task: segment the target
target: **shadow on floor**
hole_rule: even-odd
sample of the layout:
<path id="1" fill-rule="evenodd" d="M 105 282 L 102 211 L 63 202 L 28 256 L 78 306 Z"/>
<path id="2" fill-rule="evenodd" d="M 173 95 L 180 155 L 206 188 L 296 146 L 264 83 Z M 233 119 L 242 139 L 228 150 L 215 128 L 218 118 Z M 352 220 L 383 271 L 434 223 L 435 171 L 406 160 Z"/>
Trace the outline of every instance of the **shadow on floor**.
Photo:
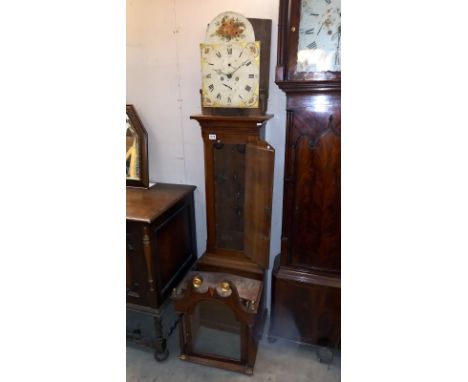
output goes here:
<path id="1" fill-rule="evenodd" d="M 237 382 L 246 381 L 255 382 L 259 381 L 274 382 L 340 382 L 340 367 L 341 361 L 339 353 L 335 355 L 331 364 L 320 363 L 314 347 L 306 347 L 283 340 L 278 340 L 272 344 L 267 341 L 265 336 L 260 342 L 253 376 L 249 376 L 219 369 L 212 368 L 182 361 L 177 358 L 179 353 L 178 327 L 168 341 L 169 357 L 166 361 L 159 363 L 154 360 L 152 350 L 127 344 L 127 382 L 221 382 L 230 381 Z"/>

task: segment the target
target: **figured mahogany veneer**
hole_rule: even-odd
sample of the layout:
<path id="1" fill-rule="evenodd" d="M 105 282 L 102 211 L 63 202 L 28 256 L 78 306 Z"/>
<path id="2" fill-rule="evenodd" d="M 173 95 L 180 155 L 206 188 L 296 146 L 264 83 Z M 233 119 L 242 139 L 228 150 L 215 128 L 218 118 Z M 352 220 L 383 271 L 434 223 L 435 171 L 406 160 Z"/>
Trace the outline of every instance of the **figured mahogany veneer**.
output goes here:
<path id="1" fill-rule="evenodd" d="M 340 286 L 341 264 L 341 72 L 296 73 L 298 32 L 294 26 L 299 25 L 300 11 L 300 0 L 280 0 L 280 11 L 276 83 L 287 95 L 286 150 L 284 182 L 283 219 L 281 253 L 276 257 L 272 280 L 272 306 L 270 336 L 286 338 L 297 342 L 335 347 L 340 345 L 340 307 L 341 291 Z"/>

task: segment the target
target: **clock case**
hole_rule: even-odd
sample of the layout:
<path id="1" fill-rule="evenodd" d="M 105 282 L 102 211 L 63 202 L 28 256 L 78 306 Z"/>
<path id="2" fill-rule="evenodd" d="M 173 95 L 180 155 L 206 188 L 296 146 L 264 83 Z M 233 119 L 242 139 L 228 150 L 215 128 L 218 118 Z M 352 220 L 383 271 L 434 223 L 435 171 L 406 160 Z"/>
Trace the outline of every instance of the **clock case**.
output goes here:
<path id="1" fill-rule="evenodd" d="M 340 91 L 341 87 L 341 72 L 334 72 L 330 71 L 320 72 L 297 72 L 297 63 L 301 4 L 301 0 L 280 0 L 280 9 L 278 31 L 278 44 L 276 74 L 275 81 L 279 87 L 285 91 L 289 89 L 296 91 L 311 90 L 325 91 L 334 89 Z"/>
<path id="2" fill-rule="evenodd" d="M 202 96 L 202 91 L 200 88 L 200 99 L 202 106 L 202 114 L 205 115 L 230 116 L 258 116 L 265 115 L 267 110 L 268 93 L 269 85 L 269 71 L 270 57 L 272 21 L 268 19 L 264 19 L 248 18 L 254 30 L 256 41 L 260 41 L 260 68 L 259 91 L 259 108 L 218 108 L 203 107 Z"/>
<path id="3" fill-rule="evenodd" d="M 193 270 L 173 292 L 175 310 L 181 315 L 180 336 L 181 359 L 187 361 L 253 375 L 259 339 L 262 337 L 265 320 L 267 316 L 265 284 L 269 261 L 274 161 L 275 149 L 265 141 L 266 122 L 274 116 L 266 114 L 268 94 L 271 35 L 271 20 L 257 19 L 248 19 L 253 26 L 256 38 L 261 43 L 259 93 L 259 108 L 212 108 L 202 107 L 202 114 L 189 117 L 199 123 L 204 144 L 205 183 L 207 226 L 207 249 L 197 262 Z M 208 331 L 218 330 L 219 334 L 201 342 L 210 347 L 201 348 L 198 339 L 204 329 Z M 224 285 L 228 285 L 229 295 L 223 293 Z M 235 350 L 234 355 L 225 349 Z"/>
<path id="4" fill-rule="evenodd" d="M 179 358 L 183 360 L 243 373 L 250 375 L 253 373 L 259 340 L 262 336 L 265 319 L 267 315 L 265 287 L 266 273 L 269 266 L 269 254 L 274 161 L 274 149 L 264 140 L 266 123 L 273 116 L 225 116 L 195 115 L 190 118 L 197 120 L 201 126 L 204 145 L 207 228 L 207 250 L 198 261 L 193 272 L 184 280 L 174 292 L 173 298 L 176 311 L 181 314 L 180 337 L 181 354 Z M 208 349 L 202 347 L 197 339 L 205 333 L 218 331 L 202 343 L 213 345 Z M 219 293 L 220 282 L 227 282 L 233 292 L 228 296 Z M 195 276 L 201 276 L 204 281 L 198 289 L 192 286 Z M 227 353 L 225 348 L 236 349 L 234 354 Z M 219 338 L 226 338 L 218 347 Z"/>
<path id="5" fill-rule="evenodd" d="M 341 175 L 341 72 L 296 73 L 298 37 L 301 4 L 300 0 L 280 0 L 276 84 L 286 93 L 287 101 L 285 163 L 281 252 L 275 259 L 272 276 L 272 292 L 271 317 L 269 333 L 270 339 L 284 338 L 298 343 L 337 347 L 341 344 Z"/>

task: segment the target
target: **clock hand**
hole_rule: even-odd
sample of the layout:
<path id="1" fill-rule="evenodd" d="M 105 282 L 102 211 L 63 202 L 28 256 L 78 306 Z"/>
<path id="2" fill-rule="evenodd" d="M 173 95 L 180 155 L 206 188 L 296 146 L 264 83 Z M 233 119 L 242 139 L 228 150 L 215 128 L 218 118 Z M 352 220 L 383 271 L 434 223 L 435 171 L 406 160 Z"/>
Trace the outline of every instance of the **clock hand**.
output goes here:
<path id="1" fill-rule="evenodd" d="M 230 73 L 232 75 L 233 74 L 239 69 L 243 66 L 247 64 L 247 63 L 251 61 L 251 59 L 247 59 L 249 60 L 244 61 L 241 65 L 236 68 L 235 69 L 234 71 Z"/>
<path id="2" fill-rule="evenodd" d="M 218 75 L 223 75 L 228 76 L 230 75 L 223 72 L 219 69 L 213 69 Z"/>
<path id="3" fill-rule="evenodd" d="M 341 30 L 341 25 L 339 25 L 338 28 L 338 39 L 336 52 L 335 61 L 335 66 L 337 65 L 338 57 L 340 46 Z"/>
<path id="4" fill-rule="evenodd" d="M 317 37 L 318 36 L 324 24 L 324 22 L 323 22 L 320 27 L 320 28 L 317 33 Z"/>
<path id="5" fill-rule="evenodd" d="M 231 91 L 232 89 L 232 87 L 228 85 L 223 83 L 223 85 L 230 89 Z"/>

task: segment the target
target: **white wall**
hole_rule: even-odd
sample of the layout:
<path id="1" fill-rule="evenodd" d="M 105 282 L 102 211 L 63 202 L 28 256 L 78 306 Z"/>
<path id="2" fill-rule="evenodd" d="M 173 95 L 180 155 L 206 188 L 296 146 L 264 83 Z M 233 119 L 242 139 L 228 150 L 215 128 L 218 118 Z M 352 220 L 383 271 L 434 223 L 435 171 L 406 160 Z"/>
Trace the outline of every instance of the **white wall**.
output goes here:
<path id="1" fill-rule="evenodd" d="M 149 135 L 149 176 L 151 181 L 192 184 L 198 186 L 195 194 L 197 234 L 199 256 L 205 252 L 207 235 L 206 230 L 203 147 L 200 128 L 197 122 L 190 120 L 189 115 L 201 113 L 199 93 L 201 83 L 199 45 L 203 41 L 207 24 L 218 14 L 225 11 L 234 11 L 252 18 L 272 19 L 272 31 L 270 77 L 270 92 L 267 111 L 275 117 L 267 123 L 267 140 L 276 150 L 271 239 L 270 265 L 280 249 L 283 185 L 285 130 L 285 95 L 274 83 L 274 72 L 276 61 L 278 14 L 279 0 L 127 0 L 127 103 L 134 105 Z"/>

